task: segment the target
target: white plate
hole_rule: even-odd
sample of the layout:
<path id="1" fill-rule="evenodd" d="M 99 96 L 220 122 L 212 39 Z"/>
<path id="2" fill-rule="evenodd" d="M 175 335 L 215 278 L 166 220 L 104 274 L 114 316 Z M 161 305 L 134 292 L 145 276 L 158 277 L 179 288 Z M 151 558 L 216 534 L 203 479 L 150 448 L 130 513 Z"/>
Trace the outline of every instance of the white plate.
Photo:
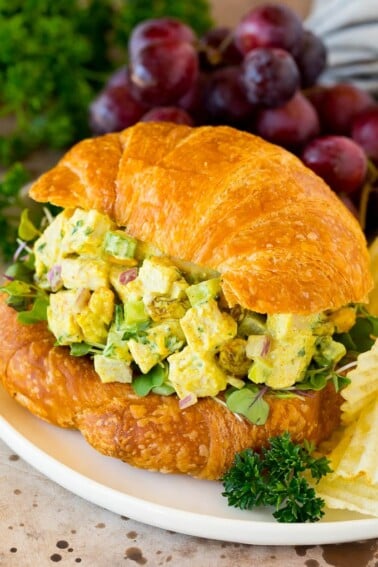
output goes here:
<path id="1" fill-rule="evenodd" d="M 78 432 L 52 426 L 35 417 L 19 405 L 0 387 L 0 437 L 18 454 L 39 471 L 68 490 L 89 501 L 109 510 L 147 524 L 191 535 L 241 543 L 268 545 L 311 545 L 346 542 L 378 537 L 378 520 L 351 513 L 329 510 L 321 521 L 313 524 L 282 524 L 275 521 L 267 509 L 256 512 L 247 512 L 228 507 L 226 499 L 221 496 L 222 486 L 216 482 L 195 480 L 185 476 L 161 474 L 138 470 L 112 458 L 102 456 L 89 446 Z"/>

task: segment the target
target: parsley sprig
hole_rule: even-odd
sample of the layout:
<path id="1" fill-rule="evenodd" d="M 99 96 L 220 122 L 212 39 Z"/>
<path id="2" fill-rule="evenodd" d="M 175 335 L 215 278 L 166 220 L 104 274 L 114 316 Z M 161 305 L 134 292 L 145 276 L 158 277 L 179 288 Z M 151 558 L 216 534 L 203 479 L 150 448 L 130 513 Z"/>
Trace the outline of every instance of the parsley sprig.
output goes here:
<path id="1" fill-rule="evenodd" d="M 143 19 L 169 15 L 179 17 L 193 26 L 198 33 L 203 33 L 211 24 L 209 3 L 205 0 L 193 0 L 189 3 L 185 0 L 142 0 L 59 0 L 55 1 L 37 0 L 0 0 L 0 35 L 1 39 L 0 62 L 1 91 L 0 96 L 0 114 L 12 120 L 12 126 L 9 133 L 0 137 L 0 164 L 7 165 L 26 156 L 36 148 L 44 146 L 59 149 L 63 149 L 90 134 L 88 119 L 88 107 L 115 67 L 126 64 L 127 40 L 133 27 Z"/>
<path id="2" fill-rule="evenodd" d="M 269 447 L 263 449 L 260 455 L 251 449 L 247 449 L 237 454 L 233 464 L 222 480 L 224 488 L 223 494 L 228 500 L 228 504 L 245 510 L 250 510 L 259 506 L 274 506 L 273 516 L 280 522 L 311 522 L 318 521 L 324 514 L 324 501 L 316 496 L 316 492 L 307 479 L 308 474 L 317 482 L 323 476 L 331 471 L 328 459 L 324 457 L 316 458 L 311 455 L 314 448 L 310 443 L 296 444 L 292 441 L 288 432 L 271 439 Z"/>

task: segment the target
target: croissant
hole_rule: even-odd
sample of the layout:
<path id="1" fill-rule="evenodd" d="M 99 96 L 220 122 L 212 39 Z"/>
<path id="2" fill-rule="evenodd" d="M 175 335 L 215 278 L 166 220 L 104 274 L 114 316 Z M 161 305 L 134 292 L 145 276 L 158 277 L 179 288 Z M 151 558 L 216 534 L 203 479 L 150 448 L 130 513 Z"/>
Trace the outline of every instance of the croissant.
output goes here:
<path id="1" fill-rule="evenodd" d="M 66 209 L 95 210 L 105 215 L 134 238 L 152 245 L 167 257 L 186 267 L 197 266 L 220 273 L 222 295 L 226 310 L 243 309 L 264 314 L 295 314 L 301 316 L 339 309 L 348 304 L 365 301 L 372 284 L 365 240 L 357 222 L 325 184 L 293 155 L 252 135 L 226 127 L 207 127 L 193 128 L 165 123 L 141 123 L 122 132 L 82 141 L 71 149 L 55 167 L 40 177 L 31 188 L 30 195 L 35 201 L 48 202 Z M 183 473 L 206 479 L 219 479 L 230 466 L 237 452 L 247 447 L 260 448 L 273 436 L 288 430 L 295 441 L 312 440 L 316 444 L 329 436 L 339 423 L 341 398 L 331 382 L 306 396 L 279 397 L 268 391 L 265 398 L 269 406 L 269 416 L 264 425 L 254 424 L 228 409 L 222 397 L 207 395 L 198 398 L 197 403 L 181 409 L 177 395 L 150 394 L 142 397 L 136 394 L 130 383 L 101 382 L 89 356 L 72 357 L 67 346 L 56 346 L 56 340 L 45 322 L 24 325 L 17 320 L 17 312 L 8 305 L 3 292 L 0 302 L 1 329 L 0 376 L 5 389 L 22 405 L 39 417 L 59 426 L 78 429 L 92 446 L 104 454 L 118 458 L 134 466 L 166 473 Z"/>

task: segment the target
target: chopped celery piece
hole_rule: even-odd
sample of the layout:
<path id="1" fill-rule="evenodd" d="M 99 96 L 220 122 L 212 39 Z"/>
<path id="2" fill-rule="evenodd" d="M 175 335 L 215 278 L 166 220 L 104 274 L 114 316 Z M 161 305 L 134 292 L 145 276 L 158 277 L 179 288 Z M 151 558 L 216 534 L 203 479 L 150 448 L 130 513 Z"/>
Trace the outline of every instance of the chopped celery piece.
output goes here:
<path id="1" fill-rule="evenodd" d="M 266 318 L 262 315 L 256 313 L 248 312 L 239 324 L 238 327 L 238 335 L 240 336 L 259 335 L 263 335 L 267 333 L 266 324 Z"/>
<path id="2" fill-rule="evenodd" d="M 329 336 L 325 336 L 319 338 L 316 343 L 316 352 L 314 356 L 315 361 L 321 365 L 328 364 L 334 364 L 341 360 L 345 356 L 347 351 L 345 347 L 342 343 L 335 341 Z"/>
<path id="3" fill-rule="evenodd" d="M 221 289 L 220 284 L 220 278 L 213 278 L 193 285 L 187 288 L 186 291 L 190 302 L 192 306 L 209 301 L 211 299 L 215 299 L 219 294 Z"/>
<path id="4" fill-rule="evenodd" d="M 129 301 L 125 306 L 125 313 L 124 322 L 127 327 L 131 327 L 135 325 L 149 320 L 149 317 L 146 311 L 145 306 L 142 300 Z"/>
<path id="5" fill-rule="evenodd" d="M 248 378 L 253 382 L 257 384 L 262 383 L 266 383 L 273 371 L 272 364 L 265 359 L 260 357 L 256 358 L 250 369 L 248 373 Z"/>
<path id="6" fill-rule="evenodd" d="M 133 258 L 136 250 L 137 242 L 136 240 L 123 232 L 119 230 L 115 231 L 107 231 L 105 235 L 104 246 L 104 251 L 108 254 L 118 259 Z"/>

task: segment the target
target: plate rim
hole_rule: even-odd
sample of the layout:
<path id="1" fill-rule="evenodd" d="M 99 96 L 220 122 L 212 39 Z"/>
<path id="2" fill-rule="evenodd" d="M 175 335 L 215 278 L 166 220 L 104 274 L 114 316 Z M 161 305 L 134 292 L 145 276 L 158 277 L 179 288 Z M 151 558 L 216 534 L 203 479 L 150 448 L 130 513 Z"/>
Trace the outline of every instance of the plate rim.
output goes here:
<path id="1" fill-rule="evenodd" d="M 246 520 L 235 518 L 223 518 L 208 514 L 183 510 L 168 505 L 164 505 L 123 492 L 87 476 L 57 459 L 28 438 L 1 414 L 1 398 L 0 401 L 0 438 L 13 450 L 31 466 L 53 482 L 79 497 L 112 512 L 161 529 L 171 530 L 183 534 L 215 540 L 254 545 L 271 545 L 276 546 L 333 544 L 372 539 L 378 537 L 378 518 L 367 518 L 329 522 L 284 524 L 273 521 Z M 5 392 L 11 403 L 19 405 Z M 34 415 L 35 420 L 44 421 Z M 146 507 L 149 511 L 146 518 Z M 21 409 L 31 415 L 26 409 Z"/>

